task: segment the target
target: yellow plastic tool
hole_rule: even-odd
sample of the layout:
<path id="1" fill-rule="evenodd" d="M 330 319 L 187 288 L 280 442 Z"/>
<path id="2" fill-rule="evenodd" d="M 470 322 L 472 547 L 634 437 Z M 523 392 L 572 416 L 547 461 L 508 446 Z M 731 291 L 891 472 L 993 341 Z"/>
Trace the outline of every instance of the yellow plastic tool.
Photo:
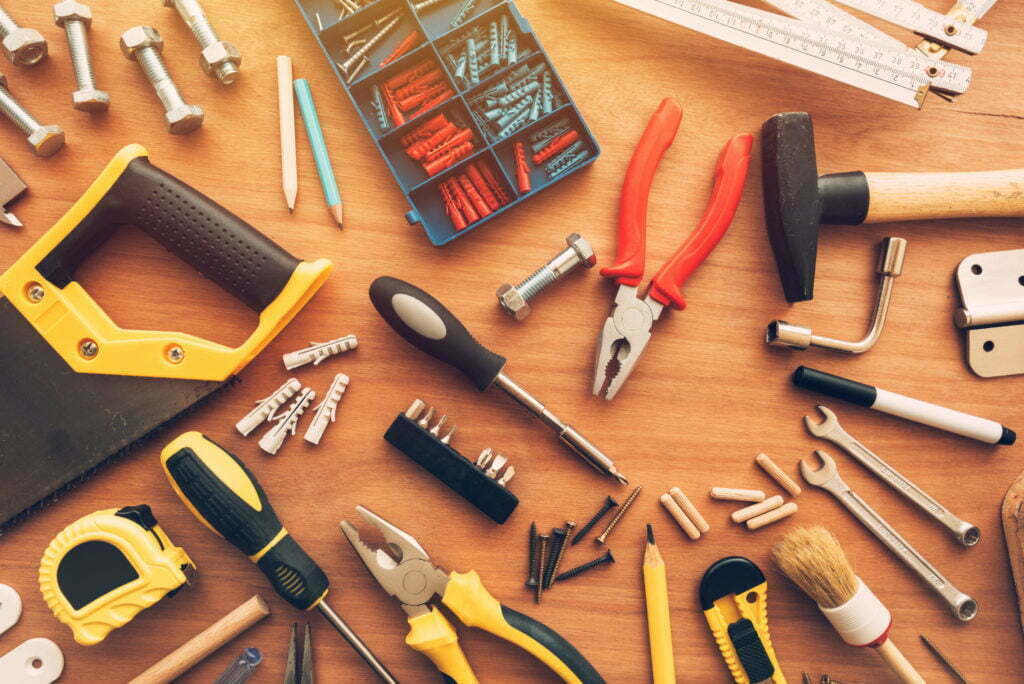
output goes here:
<path id="1" fill-rule="evenodd" d="M 773 648 L 767 618 L 767 582 L 761 570 L 750 560 L 740 557 L 727 557 L 716 562 L 707 571 L 702 580 L 699 592 L 701 607 L 720 651 L 736 684 L 787 684 Z"/>
<path id="2" fill-rule="evenodd" d="M 71 628 L 75 641 L 86 646 L 99 643 L 113 630 L 129 622 L 137 614 L 188 583 L 196 567 L 183 548 L 174 546 L 157 522 L 148 505 L 96 511 L 72 523 L 56 536 L 45 551 L 39 570 L 39 584 L 44 600 L 57 618 Z"/>

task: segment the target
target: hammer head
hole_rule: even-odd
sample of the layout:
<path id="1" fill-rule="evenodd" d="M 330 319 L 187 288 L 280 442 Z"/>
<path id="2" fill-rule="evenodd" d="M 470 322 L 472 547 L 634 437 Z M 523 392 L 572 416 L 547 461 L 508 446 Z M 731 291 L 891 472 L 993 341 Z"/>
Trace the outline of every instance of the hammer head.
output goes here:
<path id="1" fill-rule="evenodd" d="M 812 299 L 818 238 L 821 220 L 822 203 L 818 190 L 818 179 L 812 122 L 809 113 L 779 113 L 766 121 L 762 127 L 764 205 L 767 231 L 786 298 L 790 303 Z"/>

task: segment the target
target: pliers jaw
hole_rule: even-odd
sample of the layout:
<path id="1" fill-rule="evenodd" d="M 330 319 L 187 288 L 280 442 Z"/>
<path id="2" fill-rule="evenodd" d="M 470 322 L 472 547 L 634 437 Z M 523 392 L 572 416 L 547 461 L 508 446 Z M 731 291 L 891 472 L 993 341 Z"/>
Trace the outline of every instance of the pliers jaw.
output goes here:
<path id="1" fill-rule="evenodd" d="M 661 314 L 664 306 L 648 297 L 640 299 L 634 286 L 620 285 L 616 293 L 612 314 L 606 319 L 598 340 L 593 387 L 593 394 L 611 400 L 627 380 L 651 338 L 653 323 Z"/>
<path id="2" fill-rule="evenodd" d="M 430 611 L 427 604 L 434 595 L 443 597 L 449 580 L 448 575 L 430 562 L 429 556 L 415 538 L 364 507 L 357 505 L 356 510 L 366 522 L 378 529 L 384 537 L 386 548 L 372 548 L 362 540 L 358 529 L 347 521 L 340 522 L 342 531 L 357 554 L 372 575 L 389 595 L 397 599 L 409 616 L 419 615 Z"/>

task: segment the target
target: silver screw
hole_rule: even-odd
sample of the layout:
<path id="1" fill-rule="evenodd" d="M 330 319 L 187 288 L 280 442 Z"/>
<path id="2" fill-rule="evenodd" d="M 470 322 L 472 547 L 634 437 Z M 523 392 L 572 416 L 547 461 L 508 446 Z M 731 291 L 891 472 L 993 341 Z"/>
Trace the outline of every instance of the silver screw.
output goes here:
<path id="1" fill-rule="evenodd" d="M 97 355 L 99 348 L 96 342 L 90 339 L 85 339 L 80 344 L 79 351 L 82 356 L 89 359 L 93 358 Z"/>
<path id="2" fill-rule="evenodd" d="M 45 294 L 43 287 L 36 283 L 32 283 L 28 288 L 26 293 L 28 298 L 31 302 L 38 303 L 44 298 Z"/>
<path id="3" fill-rule="evenodd" d="M 154 28 L 146 26 L 138 26 L 129 29 L 122 34 L 120 41 L 121 49 L 126 58 L 137 61 L 154 89 L 164 108 L 169 129 L 172 134 L 184 134 L 195 130 L 203 124 L 204 112 L 200 107 L 186 104 L 181 94 L 166 68 L 161 55 L 164 43 L 160 35 Z"/>
<path id="4" fill-rule="evenodd" d="M 89 7 L 75 0 L 65 0 L 54 5 L 53 10 L 55 25 L 65 28 L 78 90 L 73 95 L 73 107 L 78 110 L 92 112 L 104 111 L 108 109 L 110 101 L 108 93 L 97 89 L 90 56 L 87 34 L 87 29 L 91 26 L 92 15 Z"/>
<path id="5" fill-rule="evenodd" d="M 241 55 L 234 44 L 221 40 L 213 28 L 199 0 L 164 0 L 165 7 L 174 7 L 193 34 L 202 49 L 200 63 L 205 73 L 216 77 L 221 83 L 231 84 L 238 78 Z"/>
<path id="6" fill-rule="evenodd" d="M 567 248 L 558 254 L 546 264 L 516 286 L 505 283 L 497 290 L 496 295 L 501 306 L 505 312 L 516 320 L 524 320 L 530 313 L 529 301 L 557 280 L 571 272 L 580 264 L 590 269 L 596 262 L 595 254 L 588 242 L 576 232 L 566 237 Z"/>
<path id="7" fill-rule="evenodd" d="M 27 141 L 33 148 L 37 156 L 46 157 L 53 155 L 64 145 L 65 135 L 62 129 L 57 125 L 42 126 L 13 96 L 6 88 L 7 83 L 6 77 L 0 74 L 0 111 L 21 130 L 28 135 Z"/>
<path id="8" fill-rule="evenodd" d="M 0 35 L 3 51 L 8 60 L 17 66 L 30 66 L 39 62 L 47 55 L 48 49 L 46 41 L 38 31 L 31 29 L 21 28 L 6 11 L 0 8 Z"/>
<path id="9" fill-rule="evenodd" d="M 176 364 L 184 360 L 185 354 L 183 348 L 177 345 L 168 348 L 166 354 L 169 361 Z"/>
<path id="10" fill-rule="evenodd" d="M 630 494 L 616 513 L 606 528 L 600 536 L 595 539 L 596 543 L 605 544 L 608 537 L 621 519 L 629 509 L 642 490 L 642 486 L 637 486 Z"/>

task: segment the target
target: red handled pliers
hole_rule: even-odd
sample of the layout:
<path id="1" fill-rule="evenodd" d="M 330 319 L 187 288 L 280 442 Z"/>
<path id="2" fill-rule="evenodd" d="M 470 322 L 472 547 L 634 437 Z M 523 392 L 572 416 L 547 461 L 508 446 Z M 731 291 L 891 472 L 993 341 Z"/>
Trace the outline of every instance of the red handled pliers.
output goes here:
<path id="1" fill-rule="evenodd" d="M 671 146 L 682 118 L 682 109 L 673 99 L 666 98 L 652 117 L 634 153 L 626 174 L 620 203 L 616 264 L 601 269 L 601 276 L 615 279 L 618 285 L 612 313 L 606 320 L 599 337 L 593 389 L 593 394 L 612 399 L 632 372 L 650 339 L 653 325 L 667 305 L 682 311 L 687 305 L 679 288 L 717 245 L 732 221 L 741 197 L 750 160 L 751 134 L 736 135 L 724 147 L 717 162 L 714 186 L 708 206 L 697 228 L 655 275 L 644 298 L 639 298 L 638 289 L 644 273 L 647 205 L 654 174 L 666 150 Z"/>

